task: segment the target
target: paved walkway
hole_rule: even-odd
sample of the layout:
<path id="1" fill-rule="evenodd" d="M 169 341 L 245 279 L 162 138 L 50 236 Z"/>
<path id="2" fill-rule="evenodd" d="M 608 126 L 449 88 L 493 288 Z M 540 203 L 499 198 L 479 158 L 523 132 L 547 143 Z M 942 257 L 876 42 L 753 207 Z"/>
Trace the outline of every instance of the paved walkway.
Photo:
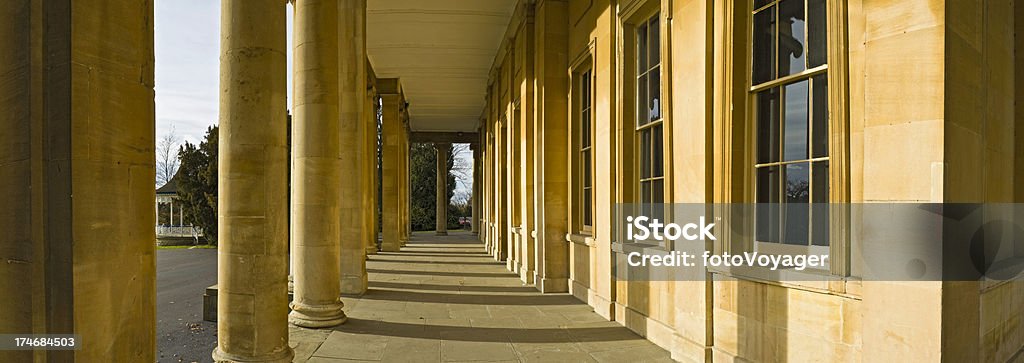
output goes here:
<path id="1" fill-rule="evenodd" d="M 532 287 L 522 285 L 518 278 L 485 254 L 482 245 L 469 234 L 456 232 L 447 237 L 437 237 L 430 234 L 415 234 L 412 241 L 399 253 L 382 253 L 371 257 L 368 263 L 370 292 L 359 298 L 343 298 L 348 322 L 332 330 L 314 330 L 291 327 L 290 341 L 296 352 L 296 362 L 384 361 L 389 362 L 475 361 L 624 362 L 671 362 L 668 353 L 616 323 L 605 321 L 588 306 L 566 294 L 542 295 Z"/>

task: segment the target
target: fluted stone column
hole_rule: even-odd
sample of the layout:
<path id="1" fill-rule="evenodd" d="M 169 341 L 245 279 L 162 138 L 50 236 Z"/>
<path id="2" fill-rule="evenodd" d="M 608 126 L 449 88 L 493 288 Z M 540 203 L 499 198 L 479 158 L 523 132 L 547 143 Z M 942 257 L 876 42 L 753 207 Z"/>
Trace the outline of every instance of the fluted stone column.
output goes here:
<path id="1" fill-rule="evenodd" d="M 286 130 L 286 38 L 285 4 L 279 0 L 222 0 L 221 77 L 219 175 L 218 328 L 218 345 L 212 356 L 217 362 L 290 362 L 294 354 L 288 343 L 287 257 L 288 205 Z"/>
<path id="2" fill-rule="evenodd" d="M 302 327 L 316 328 L 336 326 L 346 321 L 339 290 L 341 254 L 341 239 L 345 239 L 343 213 L 352 201 L 343 197 L 342 188 L 352 187 L 342 183 L 342 176 L 347 174 L 351 154 L 345 142 L 348 135 L 353 133 L 339 121 L 339 89 L 337 80 L 339 71 L 338 35 L 339 13 L 338 2 L 333 0 L 295 0 L 294 36 L 295 52 L 293 143 L 292 204 L 293 220 L 294 294 L 288 321 Z"/>
<path id="3" fill-rule="evenodd" d="M 434 143 L 436 154 L 436 235 L 441 236 L 447 236 L 447 210 L 449 200 L 448 195 L 447 184 L 448 168 L 447 164 L 449 152 L 451 144 L 447 143 Z"/>
<path id="4" fill-rule="evenodd" d="M 383 236 L 382 251 L 389 252 L 399 252 L 401 247 L 402 228 L 400 214 L 402 199 L 399 192 L 401 187 L 400 178 L 402 177 L 400 160 L 403 154 L 401 150 L 401 134 L 404 129 L 401 119 L 401 96 L 397 79 L 382 79 L 378 80 L 382 101 L 382 159 L 382 191 L 381 195 L 382 203 L 382 230 Z"/>
<path id="5" fill-rule="evenodd" d="M 342 191 L 341 196 L 341 293 L 355 295 L 363 294 L 367 288 L 366 256 L 365 241 L 369 238 L 370 232 L 367 225 L 367 216 L 370 212 L 369 206 L 364 204 L 369 191 L 365 158 L 367 157 L 362 116 L 362 111 L 365 92 L 366 62 L 363 25 L 365 14 L 365 0 L 340 1 L 340 33 L 338 39 L 340 43 L 341 123 L 342 175 L 350 176 L 349 182 L 340 183 Z"/>

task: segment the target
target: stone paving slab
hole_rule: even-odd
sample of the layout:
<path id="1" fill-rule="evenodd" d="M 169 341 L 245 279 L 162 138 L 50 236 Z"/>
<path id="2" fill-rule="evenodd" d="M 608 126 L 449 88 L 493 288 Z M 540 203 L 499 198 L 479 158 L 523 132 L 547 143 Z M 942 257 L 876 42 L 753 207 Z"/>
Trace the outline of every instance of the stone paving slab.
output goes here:
<path id="1" fill-rule="evenodd" d="M 343 297 L 348 322 L 332 329 L 318 330 L 290 327 L 290 342 L 296 353 L 295 362 L 575 362 L 671 362 L 669 353 L 616 323 L 604 320 L 588 306 L 566 294 L 541 294 L 530 286 L 523 286 L 519 278 L 486 254 L 482 245 L 469 234 L 456 232 L 446 237 L 414 233 L 412 241 L 398 253 L 386 253 L 370 256 L 367 264 L 370 290 L 362 297 Z"/>

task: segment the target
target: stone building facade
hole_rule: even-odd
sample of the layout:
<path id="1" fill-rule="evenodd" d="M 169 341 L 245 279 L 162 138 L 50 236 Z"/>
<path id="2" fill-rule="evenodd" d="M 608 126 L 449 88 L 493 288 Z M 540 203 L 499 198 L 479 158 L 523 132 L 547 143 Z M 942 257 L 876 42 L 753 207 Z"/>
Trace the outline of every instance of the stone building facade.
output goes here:
<path id="1" fill-rule="evenodd" d="M 418 142 L 474 144 L 473 227 L 492 256 L 542 292 L 568 293 L 669 351 L 678 361 L 1006 361 L 1020 356 L 1024 340 L 1024 282 L 863 282 L 850 255 L 856 244 L 834 218 L 825 250 L 835 262 L 825 273 L 837 278 L 826 285 L 776 280 L 713 270 L 702 281 L 652 282 L 616 280 L 614 270 L 624 243 L 613 238 L 612 210 L 621 203 L 762 203 L 761 181 L 794 164 L 810 168 L 805 178 L 816 202 L 1018 202 L 1024 200 L 1024 101 L 1024 36 L 1024 6 L 1015 1 L 905 0 L 507 0 L 508 15 L 489 17 L 506 31 L 496 39 L 480 108 L 469 129 L 428 127 L 417 113 L 426 92 L 398 68 L 381 65 L 388 54 L 374 50 L 372 31 L 389 32 L 374 20 L 376 3 L 364 1 L 295 0 L 295 48 L 287 50 L 284 0 L 222 0 L 219 233 L 218 361 L 289 361 L 288 325 L 331 327 L 346 321 L 339 295 L 367 292 L 366 256 L 377 251 L 375 204 L 382 203 L 382 251 L 398 251 L 409 239 L 409 144 Z M 87 343 L 78 351 L 0 351 L 0 360 L 155 361 L 154 174 L 153 2 L 149 0 L 5 0 L 0 11 L 0 199 L 8 205 L 1 213 L 0 332 L 80 333 Z M 292 160 L 287 159 L 286 94 L 294 98 Z M 792 151 L 784 129 L 790 119 L 806 125 Z M 286 52 L 295 52 L 295 89 L 286 91 Z M 376 106 L 381 109 L 381 177 L 378 181 Z M 288 275 L 293 276 L 295 301 L 287 302 Z M 412 17 L 434 17 L 435 10 L 407 12 Z M 732 240 L 740 248 L 753 240 Z"/>
<path id="2" fill-rule="evenodd" d="M 569 292 L 607 318 L 619 322 L 670 351 L 679 361 L 1006 361 L 1020 356 L 1024 335 L 1021 327 L 1023 283 L 861 281 L 849 253 L 857 244 L 835 226 L 826 251 L 835 262 L 827 273 L 841 278 L 829 283 L 781 281 L 735 272 L 709 271 L 706 281 L 617 281 L 613 268 L 625 256 L 613 229 L 612 212 L 619 203 L 761 203 L 758 172 L 774 168 L 755 147 L 765 136 L 764 122 L 786 122 L 757 113 L 759 109 L 804 108 L 796 117 L 824 130 L 807 135 L 795 156 L 773 156 L 810 165 L 817 172 L 815 203 L 966 203 L 1024 201 L 1024 143 L 1021 111 L 1024 8 L 1019 2 L 782 0 L 778 1 L 602 0 L 560 1 L 540 0 L 518 7 L 491 74 L 486 113 L 482 116 L 482 236 L 495 257 L 543 292 Z M 801 95 L 803 105 L 777 99 L 780 93 Z"/>

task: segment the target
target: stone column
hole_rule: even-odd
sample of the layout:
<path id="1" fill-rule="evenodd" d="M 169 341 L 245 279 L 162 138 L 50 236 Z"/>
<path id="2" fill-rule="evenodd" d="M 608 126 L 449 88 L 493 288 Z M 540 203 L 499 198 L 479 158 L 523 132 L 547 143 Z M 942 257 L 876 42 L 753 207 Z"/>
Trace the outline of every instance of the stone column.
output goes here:
<path id="1" fill-rule="evenodd" d="M 341 175 L 351 176 L 349 183 L 338 183 L 341 187 L 341 292 L 345 294 L 362 295 L 367 289 L 366 254 L 365 242 L 369 235 L 366 216 L 370 213 L 369 206 L 364 204 L 369 193 L 369 181 L 365 177 L 368 173 L 365 166 L 366 149 L 362 115 L 363 102 L 365 93 L 365 69 L 366 61 L 363 28 L 366 4 L 364 0 L 340 1 L 340 23 L 338 40 L 340 44 L 341 140 Z"/>
<path id="2" fill-rule="evenodd" d="M 367 255 L 376 254 L 378 249 L 376 244 L 379 230 L 378 209 L 379 192 L 377 139 L 378 135 L 377 127 L 376 104 L 376 90 L 372 85 L 368 85 L 365 97 L 363 118 L 364 119 L 367 155 L 366 166 L 369 191 L 367 195 L 368 199 L 369 212 L 367 214 L 369 231 L 369 235 L 366 240 L 365 251 Z M 363 39 L 365 43 L 365 35 Z"/>
<path id="3" fill-rule="evenodd" d="M 221 79 L 219 174 L 218 331 L 218 345 L 212 356 L 217 362 L 290 362 L 294 355 L 288 344 L 287 249 L 288 235 L 286 121 L 286 37 L 285 5 L 279 0 L 222 0 Z"/>
<path id="4" fill-rule="evenodd" d="M 503 122 L 500 120 L 495 123 L 494 146 L 495 153 L 493 162 L 494 166 L 495 179 L 494 184 L 494 211 L 495 215 L 493 225 L 495 234 L 493 240 L 494 258 L 500 262 L 505 262 L 508 257 L 508 249 L 505 240 L 510 237 L 509 233 L 507 215 L 507 181 L 508 175 L 506 165 L 506 157 L 507 153 L 505 135 L 507 131 Z"/>
<path id="5" fill-rule="evenodd" d="M 402 200 L 399 193 L 401 186 L 400 179 L 402 174 L 400 170 L 401 166 L 400 160 L 403 154 L 401 150 L 401 134 L 405 128 L 401 125 L 401 95 L 397 79 L 379 79 L 378 84 L 380 89 L 382 101 L 382 160 L 382 190 L 381 194 L 382 204 L 382 230 L 383 236 L 382 251 L 389 252 L 399 252 L 401 247 L 402 228 L 400 214 Z"/>
<path id="6" fill-rule="evenodd" d="M 534 50 L 536 45 L 534 31 L 535 20 L 532 13 L 528 13 L 525 22 L 525 26 L 516 40 L 516 62 L 522 64 L 523 72 L 516 80 L 516 91 L 520 96 L 520 108 L 514 112 L 513 117 L 517 118 L 517 131 L 518 139 L 514 140 L 516 159 L 518 198 L 517 213 L 519 217 L 517 227 L 520 227 L 517 246 L 520 279 L 526 284 L 534 284 L 536 265 L 535 220 L 535 183 L 534 156 L 535 106 Z"/>
<path id="7" fill-rule="evenodd" d="M 0 332 L 24 334 L 80 334 L 83 343 L 78 351 L 0 351 L 0 362 L 43 361 L 109 361 L 150 362 L 155 360 L 155 218 L 153 214 L 155 163 L 154 99 L 153 2 L 140 0 L 48 1 L 0 0 L 0 151 L 0 257 Z"/>
<path id="8" fill-rule="evenodd" d="M 0 87 L 0 149 L 0 199 L 6 204 L 0 211 L 0 224 L 5 230 L 0 236 L 0 255 L 9 263 L 0 263 L 0 299 L 4 307 L 0 310 L 0 332 L 29 334 L 35 332 L 33 328 L 33 315 L 44 316 L 45 310 L 41 312 L 33 298 L 33 287 L 44 281 L 38 273 L 43 266 L 36 257 L 38 242 L 33 235 L 35 230 L 33 220 L 38 207 L 34 205 L 37 188 L 33 188 L 33 175 L 39 173 L 39 169 L 33 162 L 33 128 L 38 127 L 32 112 L 32 32 L 30 0 L 11 0 L 0 2 L 0 18 L 6 22 L 0 29 L 0 74 L 4 78 Z M 0 350 L 0 362 L 33 361 L 33 351 Z"/>
<path id="9" fill-rule="evenodd" d="M 338 48 L 339 40 L 338 28 L 339 16 L 338 2 L 330 0 L 295 0 L 294 36 L 295 52 L 293 137 L 292 142 L 293 171 L 292 176 L 292 191 L 294 278 L 294 296 L 288 321 L 298 326 L 316 328 L 336 326 L 346 321 L 339 289 L 341 239 L 345 238 L 344 230 L 346 221 L 342 219 L 342 213 L 350 209 L 351 199 L 344 198 L 341 188 L 351 188 L 351 184 L 342 184 L 342 175 L 349 175 L 349 149 L 345 142 L 351 130 L 339 122 L 339 90 L 337 81 L 339 66 Z"/>
<path id="10" fill-rule="evenodd" d="M 471 148 L 473 156 L 472 186 L 471 193 L 471 232 L 475 235 L 479 235 L 479 216 L 481 187 L 480 148 L 477 144 L 471 144 Z"/>
<path id="11" fill-rule="evenodd" d="M 402 155 L 400 160 L 401 166 L 401 176 L 400 180 L 401 184 L 400 193 L 402 202 L 401 205 L 401 230 L 402 232 L 401 245 L 405 246 L 411 238 L 411 222 L 410 214 L 411 210 L 410 187 L 410 155 L 411 153 L 409 141 L 408 120 L 408 115 L 403 110 L 403 127 L 400 138 L 401 142 L 401 151 Z"/>
<path id="12" fill-rule="evenodd" d="M 536 124 L 534 138 L 535 194 L 537 210 L 534 216 L 537 233 L 536 238 L 536 273 L 535 284 L 539 290 L 546 293 L 559 292 L 568 292 L 569 262 L 569 250 L 564 237 L 569 231 L 569 170 L 565 167 L 569 160 L 568 140 L 569 136 L 567 117 L 568 113 L 568 100 L 564 95 L 569 94 L 567 74 L 568 58 L 565 52 L 557 51 L 568 45 L 568 3 L 563 1 L 548 1 L 538 7 L 535 18 L 537 51 L 535 58 L 536 100 Z"/>
<path id="13" fill-rule="evenodd" d="M 436 154 L 436 235 L 441 236 L 448 236 L 447 229 L 448 189 L 447 181 L 448 171 L 447 161 L 451 144 L 447 143 L 434 143 Z"/>

